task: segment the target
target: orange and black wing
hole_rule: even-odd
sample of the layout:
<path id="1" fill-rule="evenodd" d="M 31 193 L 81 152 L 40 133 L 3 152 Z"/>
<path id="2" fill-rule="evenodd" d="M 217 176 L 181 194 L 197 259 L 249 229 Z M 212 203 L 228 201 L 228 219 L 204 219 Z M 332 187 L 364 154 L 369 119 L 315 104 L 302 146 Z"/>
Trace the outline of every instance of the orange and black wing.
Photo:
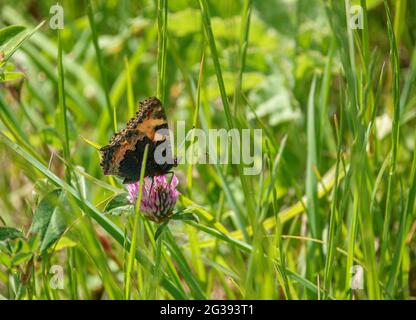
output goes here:
<path id="1" fill-rule="evenodd" d="M 144 154 L 145 146 L 149 145 L 148 155 L 146 165 L 145 176 L 150 176 L 163 175 L 170 171 L 176 162 L 171 153 L 169 141 L 168 128 L 167 120 L 161 103 L 156 97 L 151 97 L 139 103 L 139 109 L 135 116 L 127 123 L 126 128 L 115 134 L 108 144 L 100 149 L 102 158 L 101 162 L 101 166 L 105 175 L 115 175 L 124 178 L 123 183 L 132 183 L 138 181 L 140 177 L 140 172 Z M 165 161 L 156 161 L 155 153 L 157 149 L 162 143 L 166 153 L 162 155 Z"/>

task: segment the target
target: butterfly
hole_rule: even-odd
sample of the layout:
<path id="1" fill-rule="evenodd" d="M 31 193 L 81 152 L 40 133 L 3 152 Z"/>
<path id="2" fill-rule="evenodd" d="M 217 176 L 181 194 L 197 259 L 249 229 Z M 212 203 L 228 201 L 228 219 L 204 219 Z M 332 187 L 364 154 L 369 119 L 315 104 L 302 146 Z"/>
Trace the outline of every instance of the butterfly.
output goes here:
<path id="1" fill-rule="evenodd" d="M 172 156 L 167 120 L 162 104 L 156 97 L 151 97 L 139 102 L 138 110 L 133 118 L 127 123 L 126 128 L 114 134 L 108 145 L 100 148 L 101 160 L 100 164 L 105 175 L 114 175 L 123 178 L 123 183 L 126 184 L 137 182 L 140 178 L 140 174 L 146 145 L 148 145 L 148 153 L 145 170 L 145 177 L 152 177 L 166 174 L 170 172 L 173 167 L 177 165 L 176 158 Z"/>

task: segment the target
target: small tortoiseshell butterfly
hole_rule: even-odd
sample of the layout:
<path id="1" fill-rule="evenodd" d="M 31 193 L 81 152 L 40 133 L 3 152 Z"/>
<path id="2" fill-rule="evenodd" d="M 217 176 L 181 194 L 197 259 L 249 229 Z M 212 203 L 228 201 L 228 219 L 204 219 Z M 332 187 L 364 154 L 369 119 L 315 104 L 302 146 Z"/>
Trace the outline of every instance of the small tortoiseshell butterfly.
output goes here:
<path id="1" fill-rule="evenodd" d="M 145 176 L 150 177 L 167 174 L 176 164 L 176 158 L 172 157 L 169 139 L 167 119 L 161 102 L 156 97 L 151 97 L 139 103 L 139 109 L 134 117 L 127 123 L 126 128 L 119 132 L 114 134 L 108 145 L 101 148 L 100 151 L 102 159 L 100 164 L 105 175 L 114 175 L 124 178 L 123 184 L 133 183 L 139 180 L 144 152 L 146 144 L 149 144 L 145 172 Z M 165 142 L 163 158 L 167 160 L 162 163 L 155 158 L 155 152 L 158 146 Z"/>

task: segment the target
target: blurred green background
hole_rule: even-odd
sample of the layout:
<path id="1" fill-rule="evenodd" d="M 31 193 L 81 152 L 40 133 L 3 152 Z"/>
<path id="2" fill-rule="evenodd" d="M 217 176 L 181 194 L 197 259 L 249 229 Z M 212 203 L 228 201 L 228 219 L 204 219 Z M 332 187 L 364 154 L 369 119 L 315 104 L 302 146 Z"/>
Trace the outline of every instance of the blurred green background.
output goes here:
<path id="1" fill-rule="evenodd" d="M 106 145 L 114 131 L 108 107 L 114 108 L 118 130 L 133 116 L 138 100 L 157 95 L 158 63 L 161 57 L 157 39 L 166 39 L 166 76 L 162 87 L 165 109 L 172 128 L 177 120 L 185 120 L 187 128 L 228 128 L 224 99 L 220 94 L 219 79 L 223 79 L 233 121 L 238 128 L 263 128 L 263 166 L 261 175 L 241 177 L 238 166 L 214 165 L 180 165 L 175 171 L 180 181 L 179 189 L 182 194 L 177 207 L 198 215 L 200 221 L 171 221 L 169 230 L 159 242 L 152 238 L 157 227 L 145 220 L 139 220 L 138 263 L 133 263 L 131 298 L 312 299 L 324 298 L 355 299 L 413 298 L 416 292 L 414 178 L 416 96 L 414 87 L 416 70 L 416 1 L 408 1 L 234 0 L 174 0 L 167 3 L 167 30 L 159 33 L 157 7 L 165 1 L 92 1 L 93 24 L 88 16 L 88 1 L 60 1 L 64 11 L 64 27 L 60 32 L 64 78 L 58 71 L 58 38 L 47 22 L 20 46 L 3 68 L 8 71 L 22 72 L 22 78 L 0 82 L 0 129 L 4 133 L 0 145 L 0 225 L 14 228 L 15 236 L 0 237 L 0 295 L 12 299 L 78 299 L 125 298 L 126 237 L 131 237 L 132 217 L 122 202 L 111 213 L 107 205 L 125 197 L 120 180 L 102 176 L 99 154 L 92 144 Z M 30 30 L 53 15 L 49 11 L 56 1 L 19 1 L 3 0 L 0 6 L 0 26 L 23 25 Z M 347 28 L 349 5 L 366 4 L 364 31 Z M 64 290 L 51 289 L 49 268 L 55 264 L 64 266 Z M 208 7 L 217 53 L 213 53 L 202 9 Z M 359 288 L 351 287 L 356 265 L 364 269 L 363 285 Z M 47 220 L 48 231 L 33 232 L 33 220 L 36 215 Z M 64 82 L 66 116 L 64 123 L 58 86 Z M 72 185 L 75 195 L 53 178 L 52 174 Z M 96 32 L 100 57 L 94 47 L 92 25 Z M 391 12 L 391 29 L 388 25 L 386 5 Z M 61 195 L 50 196 L 55 188 L 63 190 Z M 215 68 L 215 57 L 219 62 L 221 74 Z M 39 209 L 42 199 L 49 207 Z M 65 121 L 69 137 L 65 139 Z M 119 226 L 119 234 L 110 223 Z"/>

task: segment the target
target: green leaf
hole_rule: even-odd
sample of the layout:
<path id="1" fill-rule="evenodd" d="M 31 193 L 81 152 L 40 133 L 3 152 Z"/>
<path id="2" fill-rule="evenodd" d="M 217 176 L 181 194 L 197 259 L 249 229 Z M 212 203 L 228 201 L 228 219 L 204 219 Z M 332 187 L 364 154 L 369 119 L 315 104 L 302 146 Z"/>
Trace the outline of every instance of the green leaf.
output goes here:
<path id="1" fill-rule="evenodd" d="M 193 222 L 199 223 L 199 219 L 197 215 L 194 213 L 183 213 L 179 212 L 175 214 L 171 217 L 171 219 L 176 220 L 191 221 L 195 221 Z"/>
<path id="2" fill-rule="evenodd" d="M 117 216 L 123 214 L 132 214 L 134 211 L 134 205 L 132 205 L 129 201 L 128 203 L 127 196 L 128 194 L 125 192 L 118 194 L 111 199 L 107 204 L 104 210 L 106 214 L 116 215 Z"/>
<path id="3" fill-rule="evenodd" d="M 63 210 L 65 201 L 64 194 L 60 188 L 47 194 L 40 202 L 35 212 L 31 227 L 31 233 L 38 234 L 41 240 L 40 249 L 40 253 L 42 254 L 53 244 L 60 238 L 65 229 L 65 221 L 63 215 L 62 208 Z"/>
<path id="4" fill-rule="evenodd" d="M 23 78 L 26 76 L 21 72 L 3 72 L 5 73 L 0 73 L 0 82 L 4 82 L 13 80 Z"/>
<path id="5" fill-rule="evenodd" d="M 43 21 L 39 24 L 33 29 L 32 30 L 18 33 L 15 37 L 11 38 L 2 48 L 1 51 L 4 51 L 4 60 L 2 61 L 7 61 L 22 44 L 28 39 L 43 25 L 45 21 Z"/>
<path id="6" fill-rule="evenodd" d="M 106 212 L 103 213 L 108 214 L 109 214 L 113 216 L 119 216 L 123 215 L 127 216 L 134 215 L 134 206 L 132 205 L 125 205 L 127 206 L 122 206 L 115 208 L 110 211 Z"/>
<path id="7" fill-rule="evenodd" d="M 22 238 L 24 237 L 21 231 L 18 230 L 14 228 L 8 227 L 0 227 L 0 241 L 13 240 L 17 238 Z"/>
<path id="8" fill-rule="evenodd" d="M 68 248 L 74 247 L 78 244 L 76 242 L 67 237 L 64 236 L 60 238 L 56 244 L 56 245 L 54 248 L 55 251 L 59 251 L 63 249 Z"/>
<path id="9" fill-rule="evenodd" d="M 154 238 L 155 241 L 159 238 L 161 234 L 165 231 L 167 226 L 169 222 L 169 220 L 164 221 L 162 224 L 161 223 L 158 227 L 155 233 Z"/>
<path id="10" fill-rule="evenodd" d="M 11 256 L 8 254 L 4 253 L 0 251 L 0 265 L 2 265 L 9 269 L 10 267 L 11 269 L 12 260 Z"/>
<path id="11" fill-rule="evenodd" d="M 0 47 L 2 46 L 11 39 L 21 32 L 26 29 L 24 26 L 18 25 L 12 25 L 14 26 L 10 26 L 0 29 Z"/>
<path id="12" fill-rule="evenodd" d="M 127 195 L 129 195 L 125 192 L 118 194 L 111 199 L 107 204 L 104 210 L 106 212 L 110 211 L 116 208 L 130 204 L 127 199 Z"/>
<path id="13" fill-rule="evenodd" d="M 11 262 L 13 266 L 15 266 L 20 265 L 30 260 L 30 259 L 33 255 L 33 253 L 29 252 L 20 252 L 13 257 Z"/>

